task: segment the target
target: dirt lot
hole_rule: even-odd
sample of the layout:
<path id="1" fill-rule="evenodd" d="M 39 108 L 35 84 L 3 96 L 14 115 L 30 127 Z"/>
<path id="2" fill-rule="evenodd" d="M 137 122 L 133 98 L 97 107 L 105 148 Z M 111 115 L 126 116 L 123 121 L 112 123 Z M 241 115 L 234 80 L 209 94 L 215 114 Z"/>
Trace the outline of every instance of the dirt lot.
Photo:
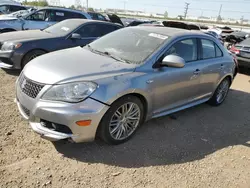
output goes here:
<path id="1" fill-rule="evenodd" d="M 97 187 L 102 188 L 123 187 L 127 188 L 138 187 L 218 187 L 222 188 L 237 187 L 248 188 L 250 185 L 250 76 L 242 74 L 238 75 L 224 104 L 216 108 L 205 104 L 175 114 L 177 119 L 166 117 L 155 119 L 148 122 L 139 130 L 134 138 L 125 144 L 117 146 L 108 146 L 99 141 L 93 143 L 73 144 L 65 142 L 52 143 L 42 139 L 31 130 L 27 122 L 22 120 L 13 101 L 15 96 L 14 87 L 16 76 L 7 74 L 0 69 L 0 179 L 0 187 L 82 187 Z"/>

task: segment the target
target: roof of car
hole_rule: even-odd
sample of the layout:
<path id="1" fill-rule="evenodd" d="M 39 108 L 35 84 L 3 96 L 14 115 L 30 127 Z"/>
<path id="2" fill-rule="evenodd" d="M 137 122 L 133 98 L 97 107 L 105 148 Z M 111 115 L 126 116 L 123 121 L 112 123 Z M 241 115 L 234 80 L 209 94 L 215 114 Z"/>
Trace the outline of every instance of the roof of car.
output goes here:
<path id="1" fill-rule="evenodd" d="M 10 5 L 14 6 L 25 7 L 25 6 L 15 3 L 10 3 L 12 2 L 8 3 L 0 3 L 0 6 L 5 5 Z"/>
<path id="2" fill-rule="evenodd" d="M 146 31 L 155 33 L 168 36 L 172 37 L 173 36 L 180 36 L 191 35 L 195 35 L 208 36 L 202 33 L 202 32 L 182 29 L 167 27 L 160 27 L 144 26 L 137 26 L 137 28 L 143 28 L 143 30 L 147 30 Z"/>
<path id="3" fill-rule="evenodd" d="M 109 22 L 108 22 L 97 20 L 82 19 L 66 19 L 68 20 L 64 20 L 64 22 L 67 21 L 69 21 L 74 24 L 75 22 L 75 25 L 79 25 L 85 23 L 94 23 L 92 22 L 97 23 L 103 23 L 111 25 L 116 25 L 121 26 L 115 23 Z"/>
<path id="4" fill-rule="evenodd" d="M 79 13 L 86 14 L 88 13 L 78 10 L 70 9 L 70 8 L 56 7 L 44 7 L 40 9 L 47 9 L 56 10 L 67 11 Z"/>

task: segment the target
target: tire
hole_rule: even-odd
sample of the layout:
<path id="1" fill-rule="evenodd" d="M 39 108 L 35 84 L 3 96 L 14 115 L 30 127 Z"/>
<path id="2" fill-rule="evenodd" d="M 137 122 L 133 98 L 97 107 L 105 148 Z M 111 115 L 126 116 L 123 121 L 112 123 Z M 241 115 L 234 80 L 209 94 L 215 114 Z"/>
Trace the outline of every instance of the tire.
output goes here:
<path id="1" fill-rule="evenodd" d="M 37 57 L 46 53 L 45 51 L 41 50 L 35 50 L 28 52 L 24 57 L 22 61 L 22 67 L 21 65 L 22 69 L 24 68 L 27 63 L 28 65 L 28 62 Z"/>
<path id="2" fill-rule="evenodd" d="M 224 78 L 226 79 L 223 79 L 219 85 L 214 93 L 214 94 L 210 100 L 207 102 L 212 106 L 218 106 L 222 104 L 226 98 L 229 91 L 230 85 L 231 83 L 229 78 Z"/>
<path id="3" fill-rule="evenodd" d="M 102 140 L 111 145 L 115 145 L 123 143 L 130 139 L 135 133 L 140 125 L 143 123 L 144 117 L 144 110 L 143 105 L 140 99 L 134 96 L 132 96 L 128 95 L 119 99 L 112 104 L 110 108 L 103 117 L 99 126 L 98 131 L 98 135 Z M 127 115 L 122 114 L 123 107 L 128 110 L 127 111 Z M 129 118 L 133 118 L 133 120 L 131 119 Z M 119 138 L 117 137 L 120 136 Z"/>

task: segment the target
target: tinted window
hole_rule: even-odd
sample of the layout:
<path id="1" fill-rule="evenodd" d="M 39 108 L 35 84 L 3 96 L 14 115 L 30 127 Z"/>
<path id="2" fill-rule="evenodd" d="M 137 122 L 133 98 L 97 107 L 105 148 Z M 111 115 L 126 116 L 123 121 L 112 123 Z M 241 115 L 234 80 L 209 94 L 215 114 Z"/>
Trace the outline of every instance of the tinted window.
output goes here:
<path id="1" fill-rule="evenodd" d="M 222 57 L 223 55 L 223 54 L 220 48 L 215 44 L 216 53 L 216 57 Z"/>
<path id="2" fill-rule="evenodd" d="M 184 39 L 186 40 L 179 41 L 172 46 L 167 52 L 164 56 L 172 54 L 175 55 L 182 57 L 186 62 L 194 61 L 197 60 L 197 40 L 195 39 Z"/>
<path id="3" fill-rule="evenodd" d="M 66 19 L 67 19 L 66 16 L 67 12 L 63 11 L 60 11 L 54 10 L 55 17 L 55 21 L 58 22 L 62 21 Z"/>
<path id="4" fill-rule="evenodd" d="M 17 6 L 12 6 L 11 4 L 10 8 L 10 12 L 15 12 L 21 10 L 26 10 L 26 8 L 25 7 Z"/>
<path id="5" fill-rule="evenodd" d="M 119 27 L 109 24 L 98 24 L 100 25 L 99 28 L 100 26 L 100 31 L 102 36 L 114 31 L 118 29 L 119 29 Z"/>
<path id="6" fill-rule="evenodd" d="M 203 52 L 203 59 L 207 59 L 214 58 L 216 57 L 215 50 L 214 42 L 210 41 L 211 40 L 201 39 L 202 48 Z"/>
<path id="7" fill-rule="evenodd" d="M 80 18 L 85 19 L 87 18 L 83 15 L 79 13 L 71 12 L 67 11 L 63 11 L 64 15 L 63 19 L 69 19 Z M 60 21 L 62 21 L 61 19 Z"/>
<path id="8" fill-rule="evenodd" d="M 93 20 L 97 20 L 106 21 L 106 18 L 102 15 L 97 13 L 89 12 L 88 13 L 91 17 Z"/>
<path id="9" fill-rule="evenodd" d="M 0 11 L 6 14 L 7 13 L 9 12 L 9 6 L 5 5 L 1 6 L 0 7 Z"/>
<path id="10" fill-rule="evenodd" d="M 101 27 L 100 29 L 100 24 L 89 24 L 85 25 L 82 27 L 76 32 L 74 32 L 80 34 L 83 38 L 92 37 L 99 37 L 101 36 L 100 31 Z"/>

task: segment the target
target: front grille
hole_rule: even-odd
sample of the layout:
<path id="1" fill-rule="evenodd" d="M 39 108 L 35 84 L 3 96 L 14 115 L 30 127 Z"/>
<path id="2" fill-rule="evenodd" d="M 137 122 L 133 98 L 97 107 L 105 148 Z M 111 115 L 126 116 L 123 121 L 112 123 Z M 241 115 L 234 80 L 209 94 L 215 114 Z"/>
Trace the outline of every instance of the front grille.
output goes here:
<path id="1" fill-rule="evenodd" d="M 20 105 L 20 106 L 22 110 L 26 115 L 27 116 L 29 117 L 30 115 L 30 110 L 29 110 L 21 104 Z"/>
<path id="2" fill-rule="evenodd" d="M 36 98 L 37 96 L 44 86 L 43 84 L 39 84 L 32 81 L 28 79 L 22 74 L 19 80 L 19 84 L 22 91 L 24 93 L 30 97 L 32 98 Z"/>

